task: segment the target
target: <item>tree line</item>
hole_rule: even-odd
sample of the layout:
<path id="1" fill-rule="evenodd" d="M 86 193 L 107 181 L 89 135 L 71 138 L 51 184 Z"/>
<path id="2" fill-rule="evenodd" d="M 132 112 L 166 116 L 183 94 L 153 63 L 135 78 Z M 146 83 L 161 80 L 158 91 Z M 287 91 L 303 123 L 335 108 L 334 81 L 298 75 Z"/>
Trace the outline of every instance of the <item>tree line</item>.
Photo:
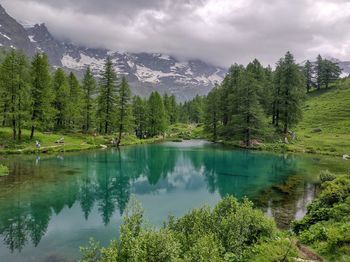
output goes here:
<path id="1" fill-rule="evenodd" d="M 256 138 L 262 138 L 267 134 L 279 133 L 286 136 L 302 117 L 302 107 L 306 92 L 308 92 L 313 88 L 319 89 L 323 87 L 328 88 L 330 84 L 339 78 L 341 71 L 337 64 L 318 56 L 316 63 L 306 62 L 304 66 L 297 65 L 292 53 L 288 52 L 276 64 L 275 71 L 269 66 L 264 68 L 256 58 L 246 66 L 236 64 L 232 65 L 222 83 L 218 84 L 207 96 L 187 102 L 189 121 L 205 123 L 205 130 L 211 135 L 213 140 L 231 138 L 242 141 L 242 145 L 250 147 Z M 200 116 L 200 120 L 195 120 L 196 116 Z"/>
<path id="2" fill-rule="evenodd" d="M 134 132 L 138 138 L 150 137 L 164 134 L 168 125 L 178 121 L 179 107 L 174 95 L 162 97 L 158 92 L 153 92 L 147 99 L 132 95 L 127 79 L 123 77 L 119 78 L 114 69 L 112 60 L 107 57 L 102 72 L 97 80 L 90 68 L 86 69 L 83 79 L 79 81 L 73 71 L 68 74 L 61 68 L 51 70 L 46 53 L 38 53 L 30 60 L 21 51 L 12 50 L 5 55 L 0 67 L 0 118 L 2 127 L 11 127 L 14 140 L 21 141 L 23 128 L 31 130 L 30 139 L 34 138 L 36 130 L 45 131 L 62 131 L 67 130 L 87 133 L 96 132 L 102 134 L 117 134 L 116 141 L 119 145 L 123 132 Z"/>

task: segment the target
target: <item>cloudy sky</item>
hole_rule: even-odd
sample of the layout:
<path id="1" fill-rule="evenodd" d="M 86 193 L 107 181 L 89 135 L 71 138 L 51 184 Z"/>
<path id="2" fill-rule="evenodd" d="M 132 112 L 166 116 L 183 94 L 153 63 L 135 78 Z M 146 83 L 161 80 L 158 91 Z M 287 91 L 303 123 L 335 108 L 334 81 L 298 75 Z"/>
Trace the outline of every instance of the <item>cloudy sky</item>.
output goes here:
<path id="1" fill-rule="evenodd" d="M 299 61 L 314 57 L 319 53 L 345 60 L 350 60 L 350 0 L 122 0 L 0 0 L 1 3 L 10 14 L 18 20 L 32 23 L 45 22 L 51 32 L 57 37 L 69 40 L 92 47 L 104 47 L 115 50 L 134 52 L 158 52 L 170 54 L 182 59 L 196 58 L 222 66 L 228 66 L 233 62 L 246 63 L 256 57 L 265 64 L 273 64 L 289 49 Z"/>

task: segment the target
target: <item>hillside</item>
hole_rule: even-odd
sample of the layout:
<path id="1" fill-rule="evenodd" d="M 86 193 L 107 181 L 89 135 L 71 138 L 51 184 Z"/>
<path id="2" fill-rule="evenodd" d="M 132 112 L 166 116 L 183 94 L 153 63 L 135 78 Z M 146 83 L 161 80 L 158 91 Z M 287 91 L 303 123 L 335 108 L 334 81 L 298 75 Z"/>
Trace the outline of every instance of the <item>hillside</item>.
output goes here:
<path id="1" fill-rule="evenodd" d="M 298 141 L 294 144 L 289 145 L 289 148 L 294 151 L 303 151 L 313 153 L 319 153 L 333 155 L 342 155 L 346 154 L 350 155 L 350 79 L 342 79 L 334 86 L 327 90 L 315 91 L 308 95 L 306 103 L 303 109 L 303 118 L 295 130 L 297 134 Z"/>

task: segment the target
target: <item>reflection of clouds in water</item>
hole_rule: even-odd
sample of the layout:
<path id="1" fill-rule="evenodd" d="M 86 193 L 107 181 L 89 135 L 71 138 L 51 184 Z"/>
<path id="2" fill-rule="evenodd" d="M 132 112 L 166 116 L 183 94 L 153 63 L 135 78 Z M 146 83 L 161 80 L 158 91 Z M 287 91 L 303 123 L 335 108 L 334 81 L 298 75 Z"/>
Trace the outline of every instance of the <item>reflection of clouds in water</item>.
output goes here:
<path id="1" fill-rule="evenodd" d="M 305 215 L 307 211 L 307 207 L 312 201 L 315 197 L 316 191 L 315 185 L 308 183 L 306 185 L 306 190 L 304 190 L 302 195 L 298 200 L 296 204 L 297 211 L 295 214 L 295 219 L 298 220 L 302 219 Z"/>

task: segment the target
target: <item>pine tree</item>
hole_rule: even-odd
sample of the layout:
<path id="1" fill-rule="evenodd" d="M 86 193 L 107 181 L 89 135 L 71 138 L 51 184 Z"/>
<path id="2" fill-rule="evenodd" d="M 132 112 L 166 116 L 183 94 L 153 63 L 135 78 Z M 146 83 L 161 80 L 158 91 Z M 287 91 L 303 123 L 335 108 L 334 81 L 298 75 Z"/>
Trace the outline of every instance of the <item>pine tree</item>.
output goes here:
<path id="1" fill-rule="evenodd" d="M 263 111 L 262 107 L 260 103 L 258 94 L 261 87 L 261 85 L 256 77 L 256 72 L 252 71 L 248 67 L 243 76 L 239 92 L 240 95 L 238 99 L 238 111 L 235 118 L 236 125 L 243 137 L 245 146 L 249 147 L 251 144 L 252 136 L 259 132 L 262 126 L 263 122 Z"/>
<path id="2" fill-rule="evenodd" d="M 23 53 L 11 50 L 6 56 L 1 66 L 1 70 L 0 74 L 1 78 L 0 81 L 2 94 L 1 95 L 2 100 L 1 102 L 2 108 L 6 109 L 1 111 L 5 112 L 4 118 L 10 121 L 14 140 L 21 140 L 22 128 L 26 120 L 28 120 L 29 114 L 30 100 L 29 77 L 28 71 L 29 69 L 26 57 Z"/>
<path id="3" fill-rule="evenodd" d="M 303 70 L 306 83 L 306 87 L 307 93 L 309 93 L 311 88 L 312 88 L 313 84 L 313 67 L 312 63 L 308 60 L 307 60 L 304 66 Z"/>
<path id="4" fill-rule="evenodd" d="M 72 129 L 79 128 L 82 121 L 82 91 L 78 80 L 75 75 L 71 72 L 68 77 L 69 95 L 69 110 L 68 108 L 69 114 L 69 127 Z"/>
<path id="5" fill-rule="evenodd" d="M 147 121 L 147 103 L 141 97 L 137 96 L 136 95 L 133 99 L 132 107 L 133 111 L 134 126 L 135 134 L 139 139 L 143 139 L 145 134 Z"/>
<path id="6" fill-rule="evenodd" d="M 30 139 L 33 139 L 35 130 L 36 128 L 40 128 L 44 129 L 49 127 L 54 114 L 54 112 L 51 106 L 52 101 L 54 98 L 52 91 L 51 80 L 51 76 L 50 76 L 48 59 L 46 54 L 37 53 L 32 60 L 30 73 L 31 77 L 31 95 L 32 99 L 31 120 L 31 132 Z"/>
<path id="7" fill-rule="evenodd" d="M 118 90 L 117 116 L 118 126 L 118 134 L 117 146 L 119 146 L 121 142 L 123 132 L 130 130 L 131 123 L 132 119 L 131 96 L 131 92 L 127 81 L 125 77 L 122 77 L 122 80 L 120 86 Z"/>
<path id="8" fill-rule="evenodd" d="M 279 127 L 280 114 L 281 100 L 281 84 L 282 78 L 283 64 L 283 60 L 282 58 L 277 62 L 276 67 L 276 69 L 273 76 L 273 93 L 272 112 L 272 124 L 276 126 L 277 127 Z"/>
<path id="9" fill-rule="evenodd" d="M 304 79 L 302 73 L 299 69 L 298 65 L 295 63 L 293 55 L 289 52 L 287 52 L 284 58 L 282 67 L 280 87 L 281 87 L 280 98 L 280 106 L 281 114 L 280 119 L 283 124 L 283 131 L 286 135 L 291 126 L 297 123 L 300 119 L 302 114 L 301 109 L 302 102 L 304 97 Z"/>
<path id="10" fill-rule="evenodd" d="M 320 89 L 323 84 L 323 64 L 324 66 L 323 60 L 320 54 L 319 56 L 318 54 L 315 67 L 315 72 L 316 84 L 317 90 L 321 90 Z"/>
<path id="11" fill-rule="evenodd" d="M 55 128 L 56 130 L 66 128 L 68 125 L 70 117 L 70 113 L 69 109 L 70 105 L 69 98 L 70 100 L 70 92 L 68 83 L 67 78 L 63 69 L 59 68 L 55 71 L 55 72 L 52 83 L 55 96 L 53 103 L 53 106 L 55 110 Z"/>
<path id="12" fill-rule="evenodd" d="M 322 80 L 322 81 L 327 89 L 328 88 L 330 83 L 331 83 L 339 79 L 341 72 L 342 71 L 338 65 L 338 64 L 326 59 L 323 60 Z"/>
<path id="13" fill-rule="evenodd" d="M 177 123 L 178 119 L 178 106 L 176 100 L 175 95 L 171 95 L 169 99 L 169 108 L 168 108 L 170 124 L 174 124 Z"/>
<path id="14" fill-rule="evenodd" d="M 158 92 L 154 91 L 155 92 L 152 92 L 148 100 L 147 105 L 147 124 L 148 134 L 152 137 L 160 134 L 164 134 L 165 131 L 167 126 L 166 125 L 166 115 L 162 98 Z"/>
<path id="15" fill-rule="evenodd" d="M 114 125 L 113 117 L 115 114 L 115 108 L 117 97 L 117 78 L 116 74 L 114 70 L 112 61 L 110 57 L 108 57 L 105 62 L 104 69 L 101 75 L 100 90 L 98 100 L 98 110 L 97 114 L 99 123 L 99 128 L 102 133 L 106 134 L 110 133 L 113 129 Z"/>
<path id="16" fill-rule="evenodd" d="M 88 67 L 86 71 L 83 79 L 82 88 L 82 111 L 83 123 L 82 127 L 84 132 L 87 133 L 89 132 L 93 125 L 93 111 L 95 100 L 94 102 L 94 97 L 96 90 L 96 82 L 91 71 L 90 67 Z"/>
<path id="17" fill-rule="evenodd" d="M 216 141 L 218 137 L 218 129 L 220 121 L 220 114 L 219 101 L 221 96 L 219 86 L 215 86 L 209 93 L 206 100 L 205 107 L 205 123 L 206 129 L 212 134 L 212 138 L 215 142 Z"/>

